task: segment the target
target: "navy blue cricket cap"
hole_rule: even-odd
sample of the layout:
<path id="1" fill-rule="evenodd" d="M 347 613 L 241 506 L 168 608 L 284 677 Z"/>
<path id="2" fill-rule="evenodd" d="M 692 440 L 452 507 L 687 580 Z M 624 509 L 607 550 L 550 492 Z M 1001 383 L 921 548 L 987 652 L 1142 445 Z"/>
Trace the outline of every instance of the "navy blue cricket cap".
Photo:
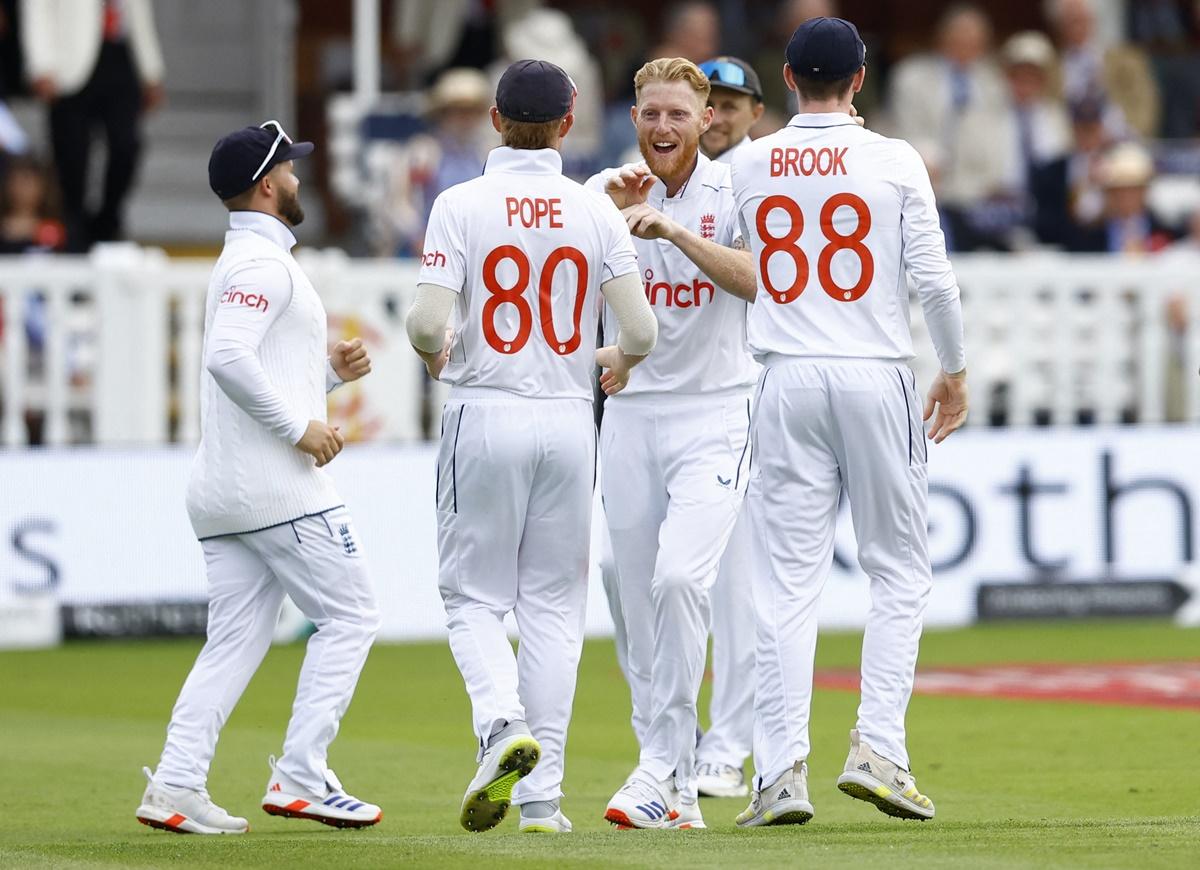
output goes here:
<path id="1" fill-rule="evenodd" d="M 496 94 L 496 107 L 501 115 L 513 121 L 537 123 L 563 118 L 572 111 L 577 91 L 575 84 L 563 69 L 552 63 L 540 60 L 525 59 L 516 61 L 505 70 L 498 84 Z"/>
<path id="2" fill-rule="evenodd" d="M 270 120 L 257 127 L 246 127 L 228 134 L 216 143 L 211 154 L 208 167 L 210 188 L 223 201 L 245 192 L 277 164 L 310 154 L 315 146 L 310 142 L 293 142 L 277 121 Z"/>
<path id="3" fill-rule="evenodd" d="M 865 64 L 865 46 L 854 24 L 841 18 L 817 17 L 804 22 L 794 32 L 786 48 L 786 59 L 795 76 L 813 79 L 832 80 L 847 78 L 857 72 Z"/>

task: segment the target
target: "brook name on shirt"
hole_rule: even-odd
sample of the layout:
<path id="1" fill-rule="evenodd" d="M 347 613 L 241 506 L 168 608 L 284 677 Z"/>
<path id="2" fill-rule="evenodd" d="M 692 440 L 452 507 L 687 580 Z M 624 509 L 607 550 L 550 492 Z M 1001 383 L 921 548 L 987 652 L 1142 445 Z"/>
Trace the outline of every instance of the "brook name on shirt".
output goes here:
<path id="1" fill-rule="evenodd" d="M 848 174 L 844 162 L 848 147 L 834 148 L 823 147 L 819 149 L 809 148 L 789 148 L 772 148 L 770 160 L 770 177 L 805 176 L 818 175 L 823 176 Z"/>

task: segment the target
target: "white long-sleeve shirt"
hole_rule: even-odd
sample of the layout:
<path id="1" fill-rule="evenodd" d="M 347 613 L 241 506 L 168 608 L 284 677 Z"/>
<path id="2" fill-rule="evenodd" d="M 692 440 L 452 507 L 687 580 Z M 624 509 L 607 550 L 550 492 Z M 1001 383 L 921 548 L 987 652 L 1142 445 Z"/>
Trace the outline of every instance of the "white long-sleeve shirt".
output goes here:
<path id="1" fill-rule="evenodd" d="M 942 369 L 952 374 L 966 367 L 958 285 L 947 255 L 928 173 L 916 151 L 904 141 L 884 137 L 858 126 L 848 114 L 796 114 L 785 128 L 741 148 L 732 165 L 732 183 L 739 216 L 758 266 L 758 294 L 748 321 L 749 342 L 756 356 L 834 357 L 908 361 L 913 355 L 905 271 L 915 286 Z"/>
<path id="2" fill-rule="evenodd" d="M 317 293 L 289 252 L 296 239 L 280 220 L 258 212 L 233 212 L 222 255 L 213 270 L 208 291 L 201 394 L 201 439 L 188 484 L 187 505 L 194 529 L 200 538 L 254 531 L 341 505 L 329 476 L 295 446 L 312 420 L 326 420 L 325 392 L 340 383 L 326 356 L 326 314 Z"/>

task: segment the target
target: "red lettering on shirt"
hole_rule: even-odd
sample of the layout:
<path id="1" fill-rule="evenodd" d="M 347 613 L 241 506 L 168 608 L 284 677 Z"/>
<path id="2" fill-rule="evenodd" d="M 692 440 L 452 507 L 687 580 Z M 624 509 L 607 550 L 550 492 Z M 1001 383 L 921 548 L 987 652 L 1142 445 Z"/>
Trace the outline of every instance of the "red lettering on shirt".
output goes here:
<path id="1" fill-rule="evenodd" d="M 847 175 L 847 170 L 844 162 L 848 147 L 834 148 L 775 148 L 771 150 L 769 170 L 771 177 L 804 176 L 818 175 L 822 176 Z"/>
<path id="2" fill-rule="evenodd" d="M 690 284 L 673 284 L 668 281 L 655 281 L 653 270 L 647 269 L 645 273 L 644 290 L 648 301 L 653 306 L 661 304 L 668 308 L 684 308 L 699 307 L 707 302 L 711 304 L 715 298 L 715 286 L 709 282 L 694 278 Z"/>
<path id="3" fill-rule="evenodd" d="M 508 225 L 514 227 L 514 217 L 526 228 L 541 228 L 544 219 L 548 228 L 559 229 L 563 228 L 560 198 L 550 198 L 506 197 L 505 202 Z"/>
<path id="4" fill-rule="evenodd" d="M 446 256 L 441 251 L 434 251 L 424 253 L 421 258 L 422 264 L 424 266 L 439 268 L 444 268 L 446 265 Z"/>
<path id="5" fill-rule="evenodd" d="M 265 313 L 269 307 L 269 301 L 265 296 L 257 293 L 245 293 L 241 290 L 231 289 L 224 292 L 220 298 L 219 304 L 242 306 L 261 311 Z"/>

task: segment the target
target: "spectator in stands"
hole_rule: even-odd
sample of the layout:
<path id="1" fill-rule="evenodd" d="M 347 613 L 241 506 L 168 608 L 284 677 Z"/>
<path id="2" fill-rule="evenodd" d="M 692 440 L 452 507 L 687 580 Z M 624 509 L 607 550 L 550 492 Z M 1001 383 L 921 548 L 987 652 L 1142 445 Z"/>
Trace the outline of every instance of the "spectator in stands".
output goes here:
<path id="1" fill-rule="evenodd" d="M 1055 73 L 1056 57 L 1053 45 L 1044 34 L 1033 30 L 1016 34 L 1005 42 L 1001 53 L 1010 99 L 1008 115 L 1008 147 L 1013 152 L 1016 188 L 1026 204 L 1025 223 L 1040 243 L 1056 245 L 1065 243 L 1067 221 L 1067 157 L 1071 147 L 1071 129 L 1069 117 L 1061 100 L 1050 94 L 1050 83 Z"/>
<path id="2" fill-rule="evenodd" d="M 442 73 L 429 93 L 427 107 L 430 129 L 388 149 L 383 163 L 379 198 L 371 207 L 376 250 L 382 255 L 417 256 L 421 252 L 426 224 L 434 199 L 445 189 L 479 175 L 489 150 L 497 144 L 494 132 L 487 122 L 493 94 L 487 76 L 474 68 L 455 68 Z"/>
<path id="3" fill-rule="evenodd" d="M 1103 46 L 1097 34 L 1095 0 L 1047 0 L 1047 16 L 1058 36 L 1062 52 L 1064 95 L 1069 105 L 1088 99 L 1102 98 L 1108 102 L 1111 112 L 1105 119 L 1111 131 L 1118 134 L 1128 131 L 1144 138 L 1152 138 L 1158 134 L 1160 118 L 1160 97 L 1145 52 L 1131 45 Z"/>
<path id="4" fill-rule="evenodd" d="M 1075 235 L 1073 249 L 1080 252 L 1103 252 L 1126 255 L 1137 255 L 1157 252 L 1166 248 L 1174 240 L 1171 231 L 1156 219 L 1147 204 L 1147 191 L 1156 171 L 1149 151 L 1134 142 L 1125 142 L 1115 146 L 1106 153 L 1099 166 L 1099 177 L 1104 189 L 1104 218 L 1097 226 L 1079 228 Z"/>
<path id="5" fill-rule="evenodd" d="M 21 6 L 21 33 L 28 78 L 35 95 L 49 105 L 50 135 L 71 250 L 86 250 L 92 242 L 121 238 L 124 203 L 132 187 L 141 150 L 141 119 L 144 111 L 155 109 L 163 101 L 163 64 L 155 28 L 150 0 L 79 0 L 51 3 L 40 0 L 24 0 Z M 108 149 L 101 202 L 97 208 L 87 208 L 88 166 L 93 130 L 102 129 Z"/>
<path id="6" fill-rule="evenodd" d="M 1200 129 L 1200 46 L 1200 5 L 1192 0 L 1141 0 L 1128 4 L 1129 32 L 1131 41 L 1147 52 L 1162 98 L 1162 120 L 1159 134 L 1168 138 L 1183 138 L 1195 136 Z"/>
<path id="7" fill-rule="evenodd" d="M 20 156 L 9 159 L 0 192 L 0 254 L 16 254 L 34 251 L 48 251 L 61 250 L 65 243 L 65 230 L 58 215 L 57 198 L 53 183 L 46 169 L 32 156 Z"/>
<path id="8" fill-rule="evenodd" d="M 415 88 L 425 87 L 445 70 L 459 66 L 487 67 L 497 56 L 497 35 L 512 21 L 541 6 L 544 0 L 438 0 L 434 2 L 417 2 L 413 0 L 402 0 L 394 4 L 391 25 L 392 47 L 408 73 L 408 86 Z"/>
<path id="9" fill-rule="evenodd" d="M 898 64 L 892 75 L 889 104 L 892 126 L 897 135 L 908 140 L 934 140 L 943 158 L 942 202 L 948 213 L 958 214 L 962 225 L 957 235 L 960 249 L 996 246 L 994 220 L 1011 224 L 1010 208 L 995 210 L 988 202 L 1004 189 L 1013 171 L 1002 162 L 973 152 L 974 144 L 962 142 L 965 135 L 987 130 L 1009 105 L 1003 78 L 988 56 L 991 33 L 990 21 L 979 7 L 971 4 L 955 4 L 944 13 L 937 28 L 937 52 L 910 57 Z"/>
<path id="10" fill-rule="evenodd" d="M 504 26 L 501 36 L 503 55 L 488 71 L 494 87 L 511 62 L 527 58 L 534 58 L 554 63 L 568 73 L 578 89 L 575 107 L 576 121 L 569 138 L 563 141 L 562 153 L 564 174 L 584 180 L 602 167 L 599 161 L 603 132 L 604 93 L 600 67 L 575 29 L 570 17 L 562 11 L 549 9 L 534 9 Z"/>
<path id="11" fill-rule="evenodd" d="M 1187 332 L 1190 318 L 1196 310 L 1194 301 L 1189 304 L 1189 292 L 1174 292 L 1167 300 L 1167 323 L 1169 332 L 1168 363 L 1166 371 L 1166 400 L 1165 415 L 1168 422 L 1180 422 L 1186 420 L 1186 395 L 1188 388 L 1187 380 L 1196 374 L 1185 369 Z M 1200 207 L 1192 212 L 1188 221 L 1185 236 L 1170 247 L 1170 252 L 1184 255 L 1188 258 L 1180 269 L 1181 276 L 1191 274 L 1190 267 L 1200 252 Z M 1191 294 L 1192 300 L 1196 298 L 1194 289 Z"/>
<path id="12" fill-rule="evenodd" d="M 1069 233 L 1097 226 L 1102 221 L 1104 212 L 1104 192 L 1100 171 L 1105 155 L 1114 142 L 1113 138 L 1105 124 L 1106 109 L 1104 101 L 1098 98 L 1091 98 L 1070 106 L 1073 147 L 1066 166 L 1069 226 L 1074 228 Z"/>

